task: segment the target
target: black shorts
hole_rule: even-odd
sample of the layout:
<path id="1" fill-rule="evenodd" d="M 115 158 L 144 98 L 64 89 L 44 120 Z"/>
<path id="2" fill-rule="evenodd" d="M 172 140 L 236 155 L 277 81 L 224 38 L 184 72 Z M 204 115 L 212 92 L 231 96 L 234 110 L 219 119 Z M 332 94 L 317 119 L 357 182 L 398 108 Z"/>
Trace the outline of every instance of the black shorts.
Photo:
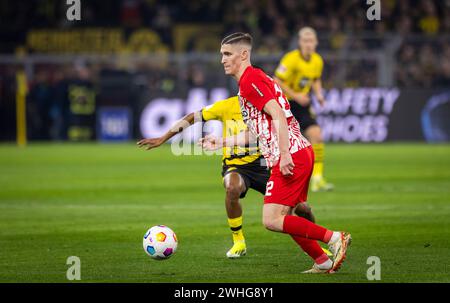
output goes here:
<path id="1" fill-rule="evenodd" d="M 245 185 L 245 191 L 241 194 L 240 198 L 244 198 L 249 188 L 251 188 L 265 195 L 266 189 L 266 185 L 270 176 L 270 172 L 266 165 L 263 158 L 260 158 L 249 164 L 241 165 L 223 165 L 222 176 L 224 177 L 228 174 L 232 172 L 236 172 L 243 178 Z"/>
<path id="2" fill-rule="evenodd" d="M 311 105 L 306 106 L 302 106 L 296 102 L 294 101 L 289 101 L 291 109 L 291 111 L 293 115 L 299 123 L 300 125 L 301 131 L 305 131 L 308 128 L 313 125 L 318 125 L 317 121 L 316 120 L 316 116 Z"/>

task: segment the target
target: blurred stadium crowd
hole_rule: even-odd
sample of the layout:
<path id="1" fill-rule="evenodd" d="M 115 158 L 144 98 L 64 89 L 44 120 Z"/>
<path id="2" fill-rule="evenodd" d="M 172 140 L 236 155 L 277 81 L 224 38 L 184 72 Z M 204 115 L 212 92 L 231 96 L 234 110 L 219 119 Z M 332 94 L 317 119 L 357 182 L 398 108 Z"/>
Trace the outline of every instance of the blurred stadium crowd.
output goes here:
<path id="1" fill-rule="evenodd" d="M 83 9 L 83 19 L 79 22 L 73 23 L 66 21 L 65 8 L 65 1 L 49 0 L 19 1 L 5 0 L 0 3 L 3 29 L 15 33 L 34 27 L 122 26 L 127 28 L 150 27 L 159 32 L 165 44 L 172 45 L 171 29 L 177 23 L 184 23 L 223 24 L 224 32 L 247 31 L 259 36 L 276 40 L 276 46 L 284 50 L 294 31 L 305 25 L 309 25 L 321 32 L 327 32 L 335 34 L 353 32 L 351 33 L 374 32 L 381 34 L 388 32 L 396 32 L 404 35 L 412 33 L 423 33 L 430 35 L 450 32 L 450 4 L 448 0 L 381 0 L 382 22 L 371 22 L 365 18 L 366 8 L 360 0 L 335 1 L 331 0 L 304 1 L 290 0 L 250 0 L 236 1 L 214 0 L 111 0 L 106 3 L 100 0 L 82 1 Z"/>
<path id="2" fill-rule="evenodd" d="M 314 27 L 319 33 L 319 52 L 325 57 L 324 84 L 325 88 L 338 87 L 391 85 L 401 87 L 450 87 L 450 0 L 381 0 L 381 21 L 369 21 L 366 17 L 367 4 L 360 0 L 335 1 L 331 0 L 303 1 L 295 0 L 244 0 L 240 1 L 210 0 L 88 0 L 82 0 L 82 21 L 70 22 L 66 19 L 67 1 L 49 0 L 19 1 L 4 0 L 0 2 L 0 53 L 5 54 L 27 55 L 40 53 L 24 48 L 31 30 L 47 29 L 68 30 L 88 28 L 121 28 L 127 35 L 142 28 L 149 29 L 157 34 L 160 48 L 174 54 L 217 53 L 218 43 L 223 35 L 236 31 L 250 32 L 256 40 L 255 54 L 260 56 L 255 60 L 271 74 L 283 52 L 296 47 L 298 29 L 306 25 Z M 65 139 L 64 112 L 68 110 L 68 87 L 70 83 L 80 83 L 97 92 L 97 98 L 101 98 L 98 89 L 101 78 L 125 70 L 134 74 L 139 87 L 145 86 L 148 91 L 169 93 L 191 87 L 223 84 L 224 79 L 217 61 L 213 67 L 207 63 L 196 61 L 195 57 L 179 64 L 154 65 L 150 62 L 134 61 L 123 68 L 121 64 L 110 60 L 83 62 L 76 59 L 56 64 L 52 62 L 33 64 L 29 85 L 28 101 L 32 127 L 31 138 L 42 139 Z M 0 63 L 0 97 L 15 95 L 14 78 L 18 65 Z M 189 40 L 182 44 L 187 26 L 193 24 L 198 27 Z M 386 82 L 381 81 L 387 75 L 393 79 Z M 385 71 L 378 72 L 384 66 Z"/>
<path id="3" fill-rule="evenodd" d="M 274 47 L 284 50 L 298 28 L 307 25 L 314 27 L 320 32 L 331 33 L 336 35 L 348 33 L 361 33 L 368 32 L 382 34 L 393 32 L 403 35 L 414 33 L 423 33 L 427 35 L 436 35 L 442 33 L 450 33 L 450 2 L 446 0 L 381 0 L 382 22 L 372 22 L 362 17 L 366 15 L 365 1 L 355 0 L 338 1 L 330 0 L 305 1 L 293 0 L 249 0 L 237 1 L 215 0 L 110 0 L 106 2 L 99 0 L 81 1 L 83 8 L 83 19 L 79 22 L 67 22 L 65 13 L 66 7 L 65 1 L 49 0 L 19 1 L 5 0 L 0 2 L 0 7 L 3 31 L 17 33 L 33 27 L 49 27 L 120 26 L 128 28 L 150 27 L 160 34 L 164 43 L 173 47 L 171 31 L 175 23 L 223 24 L 223 33 L 238 31 L 249 31 L 256 37 L 265 37 L 261 40 L 268 46 L 267 39 L 275 41 Z M 332 47 L 339 47 L 339 43 L 335 42 Z"/>
<path id="4" fill-rule="evenodd" d="M 252 33 L 256 41 L 255 54 L 279 54 L 296 46 L 296 33 L 299 28 L 306 25 L 314 27 L 319 33 L 320 42 L 319 51 L 339 54 L 372 49 L 389 49 L 392 42 L 401 40 L 401 47 L 397 47 L 395 56 L 399 63 L 395 72 L 395 84 L 402 86 L 423 85 L 427 87 L 439 84 L 443 85 L 448 84 L 450 73 L 449 37 L 450 33 L 450 0 L 387 0 L 381 1 L 382 20 L 373 22 L 366 18 L 366 6 L 359 0 L 336 1 L 332 0 L 305 1 L 289 0 L 245 0 L 241 1 L 205 0 L 192 1 L 188 0 L 111 0 L 107 2 L 99 0 L 81 1 L 83 12 L 81 21 L 69 22 L 66 17 L 66 1 L 49 0 L 21 1 L 5 0 L 0 2 L 1 42 L 0 52 L 13 52 L 26 38 L 27 32 L 31 29 L 48 28 L 63 29 L 105 27 L 109 28 L 116 27 L 124 28 L 127 33 L 134 29 L 149 28 L 158 34 L 162 45 L 170 51 L 184 52 L 201 51 L 215 52 L 218 39 L 227 33 L 238 31 L 246 31 Z M 218 29 L 210 39 L 196 35 L 180 49 L 176 47 L 178 37 L 173 30 L 186 24 L 196 24 L 206 29 L 218 25 Z M 372 85 L 370 76 L 359 75 L 354 79 L 367 79 L 365 85 Z M 332 77 L 336 72 L 331 61 L 326 74 Z M 203 43 L 195 43 L 196 39 L 203 39 Z"/>

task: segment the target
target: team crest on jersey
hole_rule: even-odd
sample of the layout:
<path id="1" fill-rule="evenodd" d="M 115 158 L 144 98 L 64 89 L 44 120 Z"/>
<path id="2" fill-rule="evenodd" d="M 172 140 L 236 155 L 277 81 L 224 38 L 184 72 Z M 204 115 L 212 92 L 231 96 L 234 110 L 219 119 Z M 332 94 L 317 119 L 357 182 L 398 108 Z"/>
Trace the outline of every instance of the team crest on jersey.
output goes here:
<path id="1" fill-rule="evenodd" d="M 244 102 L 245 102 L 243 97 L 242 97 L 239 92 L 238 96 L 239 104 L 240 104 L 241 112 L 244 121 L 245 123 L 249 116 L 249 114 L 246 108 L 245 107 Z"/>
<path id="2" fill-rule="evenodd" d="M 302 89 L 309 85 L 310 81 L 310 79 L 306 77 L 302 77 L 299 82 L 299 84 L 298 84 L 301 89 Z"/>

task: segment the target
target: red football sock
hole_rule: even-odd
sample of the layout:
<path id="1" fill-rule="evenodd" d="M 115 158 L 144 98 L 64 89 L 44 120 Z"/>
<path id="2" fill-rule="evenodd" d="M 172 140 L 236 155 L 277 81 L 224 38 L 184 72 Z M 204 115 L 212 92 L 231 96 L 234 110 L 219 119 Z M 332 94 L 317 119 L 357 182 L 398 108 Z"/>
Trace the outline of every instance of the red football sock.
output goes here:
<path id="1" fill-rule="evenodd" d="M 289 215 L 286 215 L 284 219 L 283 226 L 283 232 L 291 235 L 303 237 L 309 239 L 318 240 L 326 243 L 325 241 L 325 237 L 327 233 L 327 229 L 321 226 L 315 224 L 301 217 Z"/>
<path id="2" fill-rule="evenodd" d="M 327 243 L 330 241 L 333 234 L 333 231 L 329 230 L 328 229 L 324 237 L 324 242 Z"/>
<path id="3" fill-rule="evenodd" d="M 303 237 L 291 235 L 291 236 L 298 245 L 314 260 L 316 264 L 321 264 L 325 262 L 329 259 L 317 242 L 318 241 L 307 239 Z"/>

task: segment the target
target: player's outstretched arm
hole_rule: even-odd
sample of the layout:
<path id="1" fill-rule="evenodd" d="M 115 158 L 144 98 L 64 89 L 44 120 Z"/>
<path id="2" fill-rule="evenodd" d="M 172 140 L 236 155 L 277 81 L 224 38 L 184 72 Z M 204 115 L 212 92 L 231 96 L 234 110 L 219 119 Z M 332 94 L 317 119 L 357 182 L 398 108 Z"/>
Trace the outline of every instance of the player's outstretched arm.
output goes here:
<path id="1" fill-rule="evenodd" d="M 211 151 L 216 150 L 222 147 L 245 146 L 251 144 L 256 143 L 257 139 L 252 133 L 247 130 L 235 135 L 222 138 L 218 138 L 212 135 L 208 135 L 198 141 L 198 145 L 202 146 L 203 149 Z"/>
<path id="2" fill-rule="evenodd" d="M 164 135 L 160 137 L 154 138 L 143 139 L 137 142 L 138 147 L 146 147 L 146 150 L 149 150 L 158 147 L 169 140 L 171 138 L 185 129 L 192 125 L 196 122 L 202 121 L 201 112 L 194 112 L 189 114 L 185 116 L 180 120 L 175 123 Z"/>

